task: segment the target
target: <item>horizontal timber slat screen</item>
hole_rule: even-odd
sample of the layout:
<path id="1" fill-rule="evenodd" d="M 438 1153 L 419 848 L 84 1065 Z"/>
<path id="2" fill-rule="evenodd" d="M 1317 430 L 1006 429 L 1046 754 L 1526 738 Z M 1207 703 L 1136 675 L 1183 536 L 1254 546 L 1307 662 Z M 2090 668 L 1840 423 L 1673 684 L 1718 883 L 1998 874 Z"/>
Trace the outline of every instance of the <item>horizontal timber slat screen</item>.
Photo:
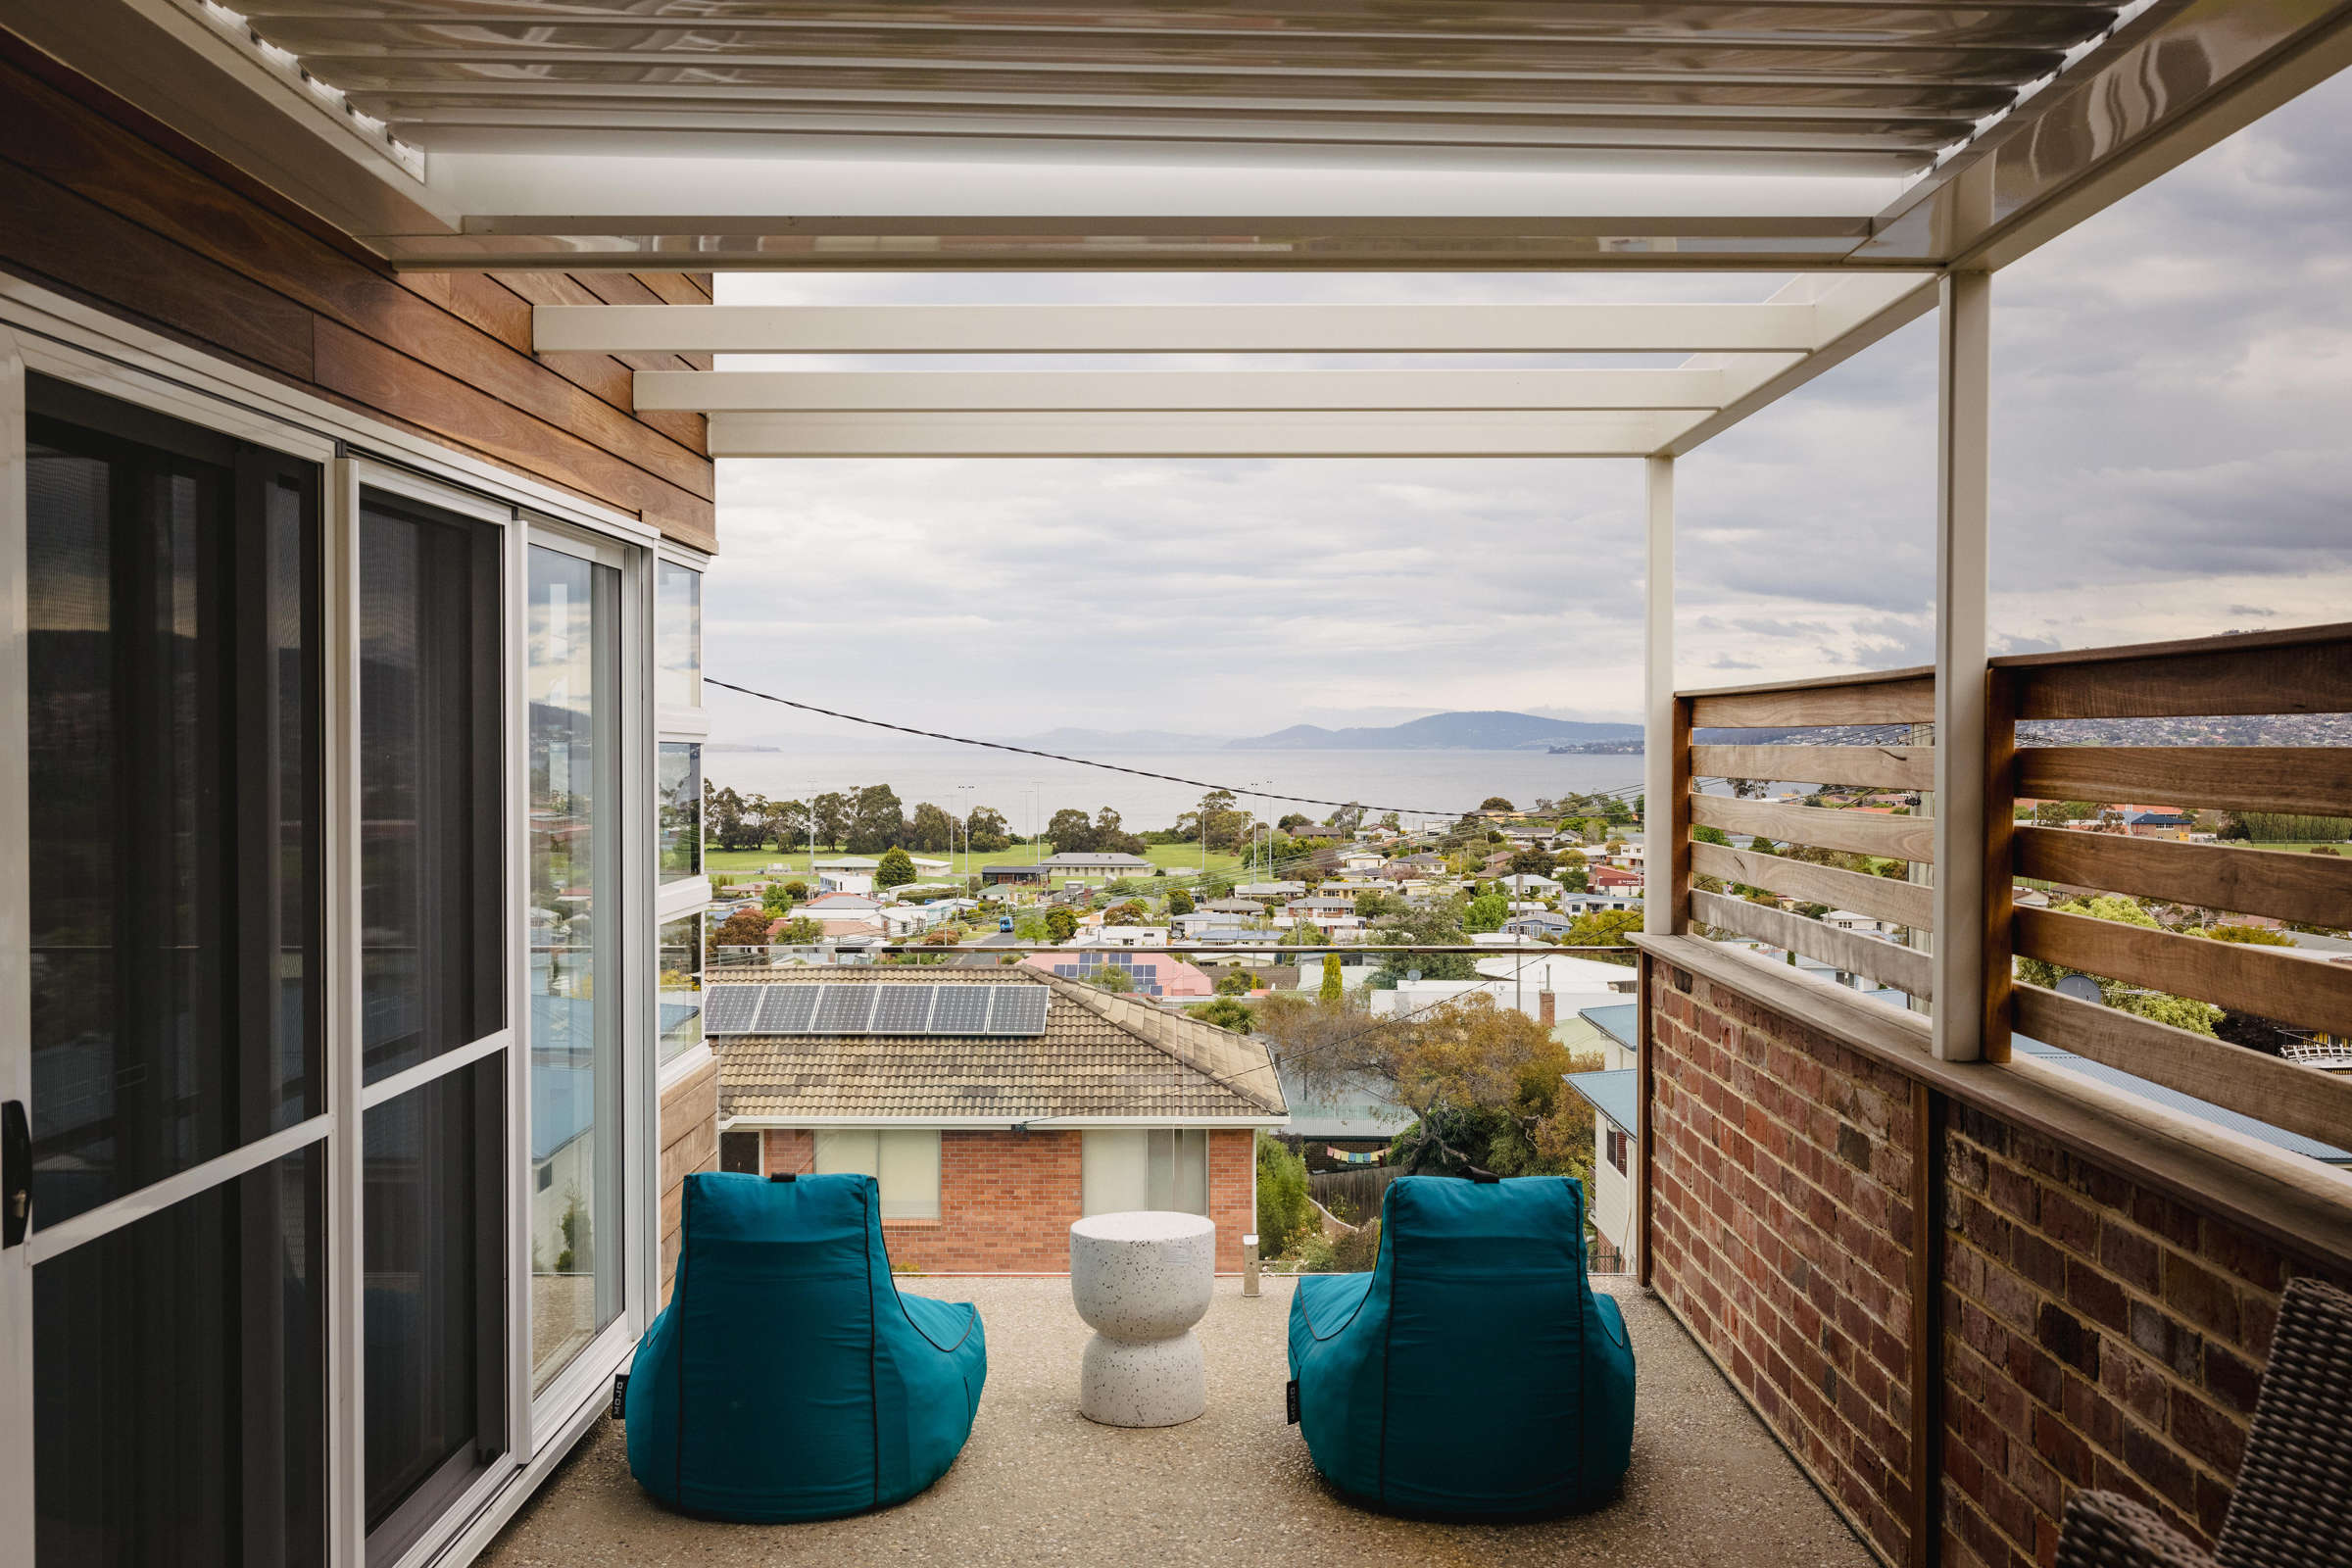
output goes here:
<path id="1" fill-rule="evenodd" d="M 2212 718 L 2352 712 L 2352 623 L 2234 636 L 2000 659 L 1987 667 L 1986 1060 L 2005 1061 L 2009 1031 L 2322 1142 L 2352 1149 L 2352 1078 L 2328 1078 L 2290 1057 L 2307 1047 L 2352 1049 L 2352 965 L 2328 949 L 2284 947 L 2277 925 L 2352 931 L 2352 855 L 2267 852 L 2123 819 L 2123 808 L 2352 818 L 2352 746 L 2085 744 L 2075 733 L 2034 733 L 2038 721 Z M 1678 750 L 1690 794 L 1678 793 L 1668 847 L 1689 864 L 1671 888 L 1694 921 L 1931 1000 L 1936 963 L 1920 938 L 1933 927 L 1934 749 L 1900 727 L 1883 744 L 1806 744 L 1782 732 L 1691 742 L 1691 731 L 1925 725 L 1934 715 L 1934 671 L 1915 667 L 1856 677 L 1680 694 Z M 2154 925 L 2095 918 L 2080 909 L 2015 906 L 2022 881 L 2048 888 L 2052 905 L 2114 894 L 2145 905 Z M 2107 1004 L 2020 982 L 2012 955 L 2034 979 L 2079 972 L 2099 983 Z M 1794 779 L 1819 788 L 1807 801 L 1748 799 L 1756 784 Z M 2055 818 L 2091 818 L 2063 827 L 2036 820 L 2017 803 L 2078 802 Z M 2278 1039 L 2289 1054 L 2228 1043 L 2209 1031 L 2219 1017 L 2235 1038 Z M 1869 794 L 1917 793 L 1915 811 Z M 1832 926 L 1815 917 L 1833 909 L 1864 917 Z M 1740 794 L 1704 794 L 1702 784 L 1731 779 Z M 2194 739 L 2220 741 L 2228 731 L 2189 725 Z M 2138 742 L 2111 725 L 2088 736 Z"/>
<path id="2" fill-rule="evenodd" d="M 1933 961 L 1917 947 L 1813 917 L 1842 910 L 1908 932 L 1925 932 L 1933 925 L 1933 893 L 1911 870 L 1933 860 L 1935 822 L 1927 816 L 1863 804 L 1870 791 L 1924 792 L 1934 778 L 1934 748 L 1890 740 L 1884 745 L 1691 744 L 1688 726 L 1676 738 L 1688 780 L 1730 779 L 1737 794 L 1685 793 L 1668 827 L 1690 866 L 1681 891 L 1697 921 L 1924 998 L 1932 991 Z M 1677 704 L 1690 727 L 1781 729 L 1863 725 L 1914 726 L 1933 717 L 1933 673 L 1909 668 L 1836 682 L 1801 682 L 1689 694 Z M 1818 785 L 1817 806 L 1744 798 L 1776 779 Z"/>
<path id="3" fill-rule="evenodd" d="M 2014 1022 L 2034 1039 L 2337 1148 L 2352 1148 L 2352 1084 L 2260 1048 L 2264 1043 L 2352 1043 L 2352 969 L 2324 949 L 2300 949 L 2276 924 L 2352 929 L 2352 857 L 2267 851 L 2218 842 L 2190 827 L 2146 824 L 2116 809 L 2126 804 L 2160 807 L 2177 817 L 2226 811 L 2327 817 L 2352 816 L 2352 748 L 2336 746 L 2086 745 L 2061 733 L 2062 745 L 2018 747 L 2013 776 L 2017 797 L 2061 805 L 2073 827 L 2018 824 L 2013 834 L 2012 873 L 2053 885 L 2053 908 L 2018 907 L 2010 930 L 2018 956 L 2092 978 L 2109 1006 L 2021 984 L 2014 991 Z M 2016 715 L 2032 720 L 2198 718 L 2352 711 L 2352 625 L 2338 624 L 2217 638 L 1995 660 L 1990 674 Z M 2152 905 L 2157 926 L 2103 919 L 2065 907 L 2075 900 L 2108 893 Z M 2216 1038 L 2213 1007 L 2235 1039 L 2257 1041 L 2255 1050 Z"/>

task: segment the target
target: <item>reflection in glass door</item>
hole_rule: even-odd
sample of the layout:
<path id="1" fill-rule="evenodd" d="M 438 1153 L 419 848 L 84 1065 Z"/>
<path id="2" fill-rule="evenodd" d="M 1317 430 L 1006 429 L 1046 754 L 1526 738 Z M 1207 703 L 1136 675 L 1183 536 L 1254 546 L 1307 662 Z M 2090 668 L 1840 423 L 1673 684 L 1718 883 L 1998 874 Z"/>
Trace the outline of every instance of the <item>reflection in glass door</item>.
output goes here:
<path id="1" fill-rule="evenodd" d="M 529 773 L 531 1360 L 533 1390 L 543 1388 L 622 1310 L 622 1246 L 619 1115 L 621 1023 L 628 979 L 617 956 L 621 925 L 619 570 L 552 543 L 530 547 L 526 612 Z"/>
<path id="2" fill-rule="evenodd" d="M 324 1108 L 319 855 L 318 468 L 207 430 L 37 376 L 27 382 L 25 557 L 26 628 L 31 1180 L 33 1520 L 5 1520 L 11 1548 L 47 1568 L 317 1564 L 324 1551 Z"/>

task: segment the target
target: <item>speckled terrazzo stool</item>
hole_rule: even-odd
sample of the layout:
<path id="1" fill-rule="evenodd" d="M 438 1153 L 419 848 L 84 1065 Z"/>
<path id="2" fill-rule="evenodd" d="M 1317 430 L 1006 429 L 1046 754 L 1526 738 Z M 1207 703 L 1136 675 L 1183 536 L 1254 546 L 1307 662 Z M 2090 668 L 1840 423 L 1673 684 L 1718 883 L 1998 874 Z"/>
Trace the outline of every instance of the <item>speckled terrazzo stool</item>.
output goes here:
<path id="1" fill-rule="evenodd" d="M 1138 1210 L 1091 1216 L 1071 1225 L 1071 1284 L 1078 1314 L 1097 1332 L 1084 1349 L 1080 1391 L 1080 1412 L 1095 1422 L 1125 1427 L 1173 1426 L 1201 1416 L 1206 1405 L 1204 1358 L 1191 1328 L 1206 1313 L 1213 1288 L 1215 1225 L 1202 1215 Z"/>

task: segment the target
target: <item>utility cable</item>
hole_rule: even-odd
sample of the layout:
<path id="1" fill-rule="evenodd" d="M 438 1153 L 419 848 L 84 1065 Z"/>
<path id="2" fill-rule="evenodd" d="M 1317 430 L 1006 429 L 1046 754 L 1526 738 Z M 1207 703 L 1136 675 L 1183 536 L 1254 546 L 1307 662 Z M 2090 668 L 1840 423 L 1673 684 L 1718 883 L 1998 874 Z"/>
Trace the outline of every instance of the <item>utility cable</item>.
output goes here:
<path id="1" fill-rule="evenodd" d="M 1379 805 L 1289 795 L 1265 790 L 1232 786 L 999 742 L 948 734 L 831 710 L 760 691 L 706 675 L 704 683 L 791 709 L 854 723 L 959 745 L 996 750 L 1231 794 L 1238 800 L 1249 797 L 1345 809 L 1454 819 L 1488 815 L 1521 814 L 1473 810 L 1459 811 Z M 1598 793 L 1616 795 L 1641 789 L 1633 784 Z"/>

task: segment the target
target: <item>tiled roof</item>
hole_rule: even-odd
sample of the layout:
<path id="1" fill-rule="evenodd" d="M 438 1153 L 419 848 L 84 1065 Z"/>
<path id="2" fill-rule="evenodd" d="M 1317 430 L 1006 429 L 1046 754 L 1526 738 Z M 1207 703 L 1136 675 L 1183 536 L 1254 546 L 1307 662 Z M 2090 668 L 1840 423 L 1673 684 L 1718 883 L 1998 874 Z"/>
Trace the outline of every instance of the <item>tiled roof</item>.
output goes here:
<path id="1" fill-rule="evenodd" d="M 1048 986 L 1053 992 L 1042 1036 L 728 1036 L 713 1042 L 720 1064 L 721 1116 L 782 1121 L 852 1118 L 1019 1122 L 1060 1117 L 1279 1117 L 1286 1109 L 1264 1048 L 1252 1040 L 1134 999 L 1042 973 L 1025 965 L 975 969 L 949 967 L 765 970 L 706 976 L 706 985 L 739 981 L 763 984 L 922 983 Z"/>

